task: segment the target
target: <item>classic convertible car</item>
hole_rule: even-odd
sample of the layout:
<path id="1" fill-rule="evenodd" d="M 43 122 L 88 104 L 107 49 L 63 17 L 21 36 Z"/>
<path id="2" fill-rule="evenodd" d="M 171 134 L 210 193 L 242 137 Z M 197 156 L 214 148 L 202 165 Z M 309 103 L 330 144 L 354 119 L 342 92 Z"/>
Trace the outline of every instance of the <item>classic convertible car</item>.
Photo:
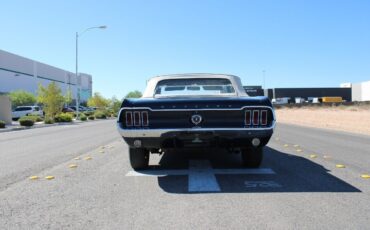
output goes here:
<path id="1" fill-rule="evenodd" d="M 259 167 L 263 157 L 263 148 L 268 142 L 272 135 L 275 124 L 275 117 L 271 102 L 267 97 L 249 97 L 244 90 L 239 78 L 232 75 L 210 74 L 178 74 L 153 77 L 147 83 L 147 87 L 142 97 L 138 99 L 124 99 L 118 117 L 117 123 L 119 132 L 129 147 L 129 156 L 132 169 L 142 169 L 148 167 L 150 153 L 163 153 L 168 149 L 213 147 L 224 148 L 232 152 L 241 152 L 243 162 L 246 167 Z"/>

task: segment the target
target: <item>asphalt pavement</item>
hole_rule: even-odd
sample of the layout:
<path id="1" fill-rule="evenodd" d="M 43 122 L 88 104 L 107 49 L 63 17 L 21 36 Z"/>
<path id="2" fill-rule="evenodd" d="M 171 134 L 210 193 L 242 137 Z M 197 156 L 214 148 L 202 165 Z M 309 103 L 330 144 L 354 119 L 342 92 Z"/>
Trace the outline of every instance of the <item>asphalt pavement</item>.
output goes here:
<path id="1" fill-rule="evenodd" d="M 360 177 L 365 174 L 370 174 L 370 136 L 365 136 L 333 131 L 278 124 L 273 137 L 265 150 L 264 162 L 260 169 L 242 169 L 239 155 L 226 153 L 218 149 L 200 149 L 196 151 L 171 151 L 160 156 L 152 155 L 149 170 L 135 172 L 130 168 L 128 158 L 128 149 L 118 134 L 113 120 L 108 120 L 4 133 L 0 133 L 0 229 L 370 229 L 370 180 Z M 31 181 L 30 176 L 38 177 Z"/>

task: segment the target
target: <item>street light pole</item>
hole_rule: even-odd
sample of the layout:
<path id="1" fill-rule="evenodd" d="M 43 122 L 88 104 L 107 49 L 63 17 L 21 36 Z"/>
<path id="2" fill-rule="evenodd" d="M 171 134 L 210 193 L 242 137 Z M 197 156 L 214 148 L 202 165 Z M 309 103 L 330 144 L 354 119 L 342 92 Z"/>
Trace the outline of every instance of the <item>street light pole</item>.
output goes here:
<path id="1" fill-rule="evenodd" d="M 78 36 L 79 36 L 77 31 L 76 34 L 76 87 L 77 85 L 76 90 L 77 90 L 76 93 L 76 119 L 80 118 L 79 117 L 79 91 L 78 86 L 79 88 L 78 81 Z"/>
<path id="2" fill-rule="evenodd" d="M 90 27 L 84 30 L 84 31 L 79 34 L 80 33 L 76 32 L 76 84 L 77 88 L 76 107 L 76 119 L 80 118 L 79 117 L 79 112 L 80 94 L 79 82 L 78 67 L 78 40 L 79 36 L 81 36 L 86 32 L 92 29 L 105 29 L 108 27 L 104 25 L 102 26 Z"/>

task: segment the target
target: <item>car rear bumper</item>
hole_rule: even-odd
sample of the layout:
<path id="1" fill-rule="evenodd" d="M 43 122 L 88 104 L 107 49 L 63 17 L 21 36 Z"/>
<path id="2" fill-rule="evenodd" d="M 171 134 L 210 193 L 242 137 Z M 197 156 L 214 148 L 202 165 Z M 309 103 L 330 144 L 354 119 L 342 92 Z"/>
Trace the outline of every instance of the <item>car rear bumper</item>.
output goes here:
<path id="1" fill-rule="evenodd" d="M 141 145 L 140 147 L 149 148 L 194 147 L 221 146 L 244 147 L 251 146 L 251 140 L 258 137 L 261 141 L 261 146 L 266 145 L 272 135 L 275 126 L 275 122 L 271 127 L 265 128 L 196 128 L 174 129 L 123 129 L 118 123 L 118 128 L 119 132 L 127 144 L 131 147 L 137 147 L 134 143 L 137 139 Z"/>

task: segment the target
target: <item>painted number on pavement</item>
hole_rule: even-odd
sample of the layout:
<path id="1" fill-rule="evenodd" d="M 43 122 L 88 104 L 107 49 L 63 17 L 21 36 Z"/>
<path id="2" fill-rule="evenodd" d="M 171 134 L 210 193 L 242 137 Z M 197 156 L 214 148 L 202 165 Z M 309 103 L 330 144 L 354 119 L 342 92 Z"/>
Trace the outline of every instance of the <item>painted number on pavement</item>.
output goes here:
<path id="1" fill-rule="evenodd" d="M 246 188 L 279 188 L 283 186 L 274 181 L 245 181 L 244 183 Z"/>

